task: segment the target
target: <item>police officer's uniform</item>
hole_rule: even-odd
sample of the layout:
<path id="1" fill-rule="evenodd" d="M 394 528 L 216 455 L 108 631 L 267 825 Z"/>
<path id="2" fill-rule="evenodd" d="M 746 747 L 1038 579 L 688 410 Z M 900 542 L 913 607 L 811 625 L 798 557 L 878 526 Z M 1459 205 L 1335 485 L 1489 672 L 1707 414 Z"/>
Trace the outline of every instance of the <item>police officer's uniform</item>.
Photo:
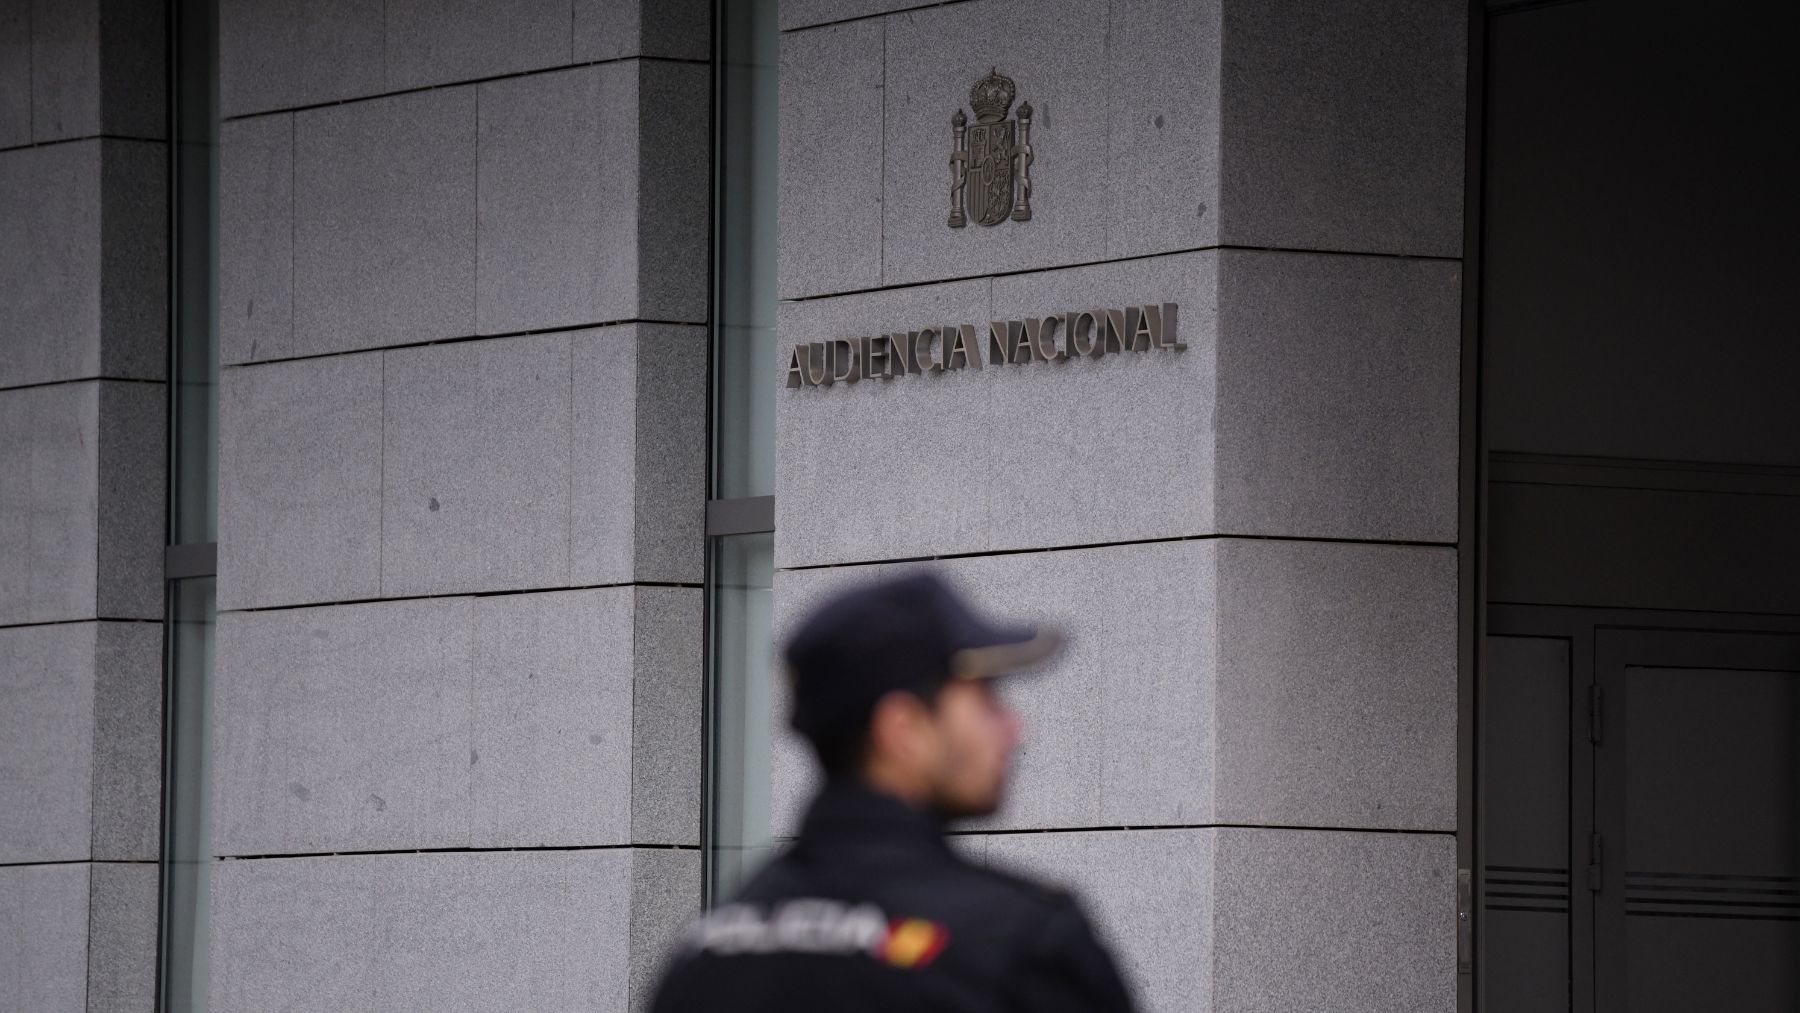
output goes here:
<path id="1" fill-rule="evenodd" d="M 828 786 L 815 801 L 795 845 L 761 872 L 733 902 L 716 909 L 689 932 L 652 1013 L 836 1011 L 1107 1011 L 1129 1013 L 1133 1004 L 1107 952 L 1099 945 L 1071 895 L 971 864 L 954 854 L 931 817 L 891 797 L 842 781 Z"/>
<path id="2" fill-rule="evenodd" d="M 1074 898 L 1063 892 L 965 861 L 950 847 L 935 816 L 846 778 L 832 779 L 814 801 L 796 840 L 731 901 L 706 914 L 682 939 L 654 1002 L 653 1013 L 803 1013 L 807 1011 L 1100 1011 L 1130 1013 L 1134 1006 L 1110 956 L 1097 941 Z M 834 721 L 850 720 L 877 696 L 927 669 L 954 670 L 970 650 L 996 649 L 1002 661 L 1045 650 L 1035 631 L 990 626 L 973 616 L 940 582 L 917 576 L 848 595 L 813 616 L 789 645 L 788 657 L 795 679 L 795 726 L 809 735 Z"/>

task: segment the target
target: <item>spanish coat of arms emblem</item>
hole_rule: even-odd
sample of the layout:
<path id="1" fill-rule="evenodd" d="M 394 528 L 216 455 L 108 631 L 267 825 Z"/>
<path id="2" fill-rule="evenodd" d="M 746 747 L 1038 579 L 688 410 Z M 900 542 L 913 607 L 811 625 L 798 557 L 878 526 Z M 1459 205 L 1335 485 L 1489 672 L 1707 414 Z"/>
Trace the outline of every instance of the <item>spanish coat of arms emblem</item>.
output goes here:
<path id="1" fill-rule="evenodd" d="M 1015 119 L 1006 118 L 1016 94 L 1015 83 L 994 69 L 971 88 L 969 102 L 977 117 L 971 126 L 960 107 L 952 118 L 953 150 L 951 157 L 951 209 L 947 225 L 959 229 L 972 220 L 983 226 L 996 225 L 1010 217 L 1014 222 L 1031 220 L 1031 184 L 1029 172 L 1033 157 L 1029 137 L 1033 110 L 1028 102 L 1022 104 Z"/>

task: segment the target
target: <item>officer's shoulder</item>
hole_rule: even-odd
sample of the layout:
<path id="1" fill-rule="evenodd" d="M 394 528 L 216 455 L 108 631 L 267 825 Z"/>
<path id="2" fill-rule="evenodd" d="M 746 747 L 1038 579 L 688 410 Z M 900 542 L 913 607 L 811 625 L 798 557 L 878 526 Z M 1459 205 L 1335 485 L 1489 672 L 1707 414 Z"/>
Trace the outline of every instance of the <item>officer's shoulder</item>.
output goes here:
<path id="1" fill-rule="evenodd" d="M 1066 889 L 1028 874 L 1007 869 L 964 862 L 962 868 L 973 884 L 978 884 L 998 897 L 1026 909 L 1042 914 L 1066 910 L 1078 910 L 1078 904 L 1073 894 Z"/>

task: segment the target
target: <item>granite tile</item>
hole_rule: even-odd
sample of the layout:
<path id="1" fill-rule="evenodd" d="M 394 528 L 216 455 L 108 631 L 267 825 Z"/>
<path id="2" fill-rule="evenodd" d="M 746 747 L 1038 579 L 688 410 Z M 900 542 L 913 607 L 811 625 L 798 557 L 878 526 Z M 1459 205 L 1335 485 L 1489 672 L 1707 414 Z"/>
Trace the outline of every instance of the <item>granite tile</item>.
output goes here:
<path id="1" fill-rule="evenodd" d="M 570 0 L 523 0 L 502 4 L 481 0 L 385 0 L 383 53 L 386 89 L 399 90 L 537 70 L 570 62 L 572 22 Z"/>
<path id="2" fill-rule="evenodd" d="M 326 1011 L 371 1008 L 383 960 L 394 947 L 382 943 L 428 927 L 409 923 L 417 914 L 381 905 L 400 894 L 402 878 L 415 881 L 441 868 L 459 869 L 464 855 L 420 855 L 326 856 L 217 863 L 212 870 L 208 904 L 208 1006 L 219 1013 L 248 1013 L 277 1009 Z M 448 907 L 466 894 L 466 884 L 440 899 Z"/>
<path id="3" fill-rule="evenodd" d="M 1451 542 L 1457 538 L 1461 271 L 1458 264 L 1440 261 L 1229 251 L 1220 255 L 1217 385 L 1216 517 L 1219 530 L 1233 534 Z"/>
<path id="4" fill-rule="evenodd" d="M 884 69 L 883 63 L 884 25 L 879 21 L 863 21 L 782 36 L 779 60 L 779 150 L 776 288 L 782 299 L 875 287 L 883 282 L 881 236 L 870 234 L 883 202 L 884 145 L 872 141 L 883 119 Z"/>
<path id="5" fill-rule="evenodd" d="M 573 0 L 574 54 L 576 61 L 608 60 L 636 56 L 697 60 L 711 60 L 712 8 L 703 0 Z"/>
<path id="6" fill-rule="evenodd" d="M 102 0 L 38 0 L 30 5 L 30 63 L 33 140 L 40 143 L 95 136 L 103 132 L 101 101 L 102 58 L 100 43 Z"/>
<path id="7" fill-rule="evenodd" d="M 573 377 L 570 580 L 581 585 L 641 580 L 692 584 L 701 580 L 705 489 L 705 418 L 694 406 L 705 404 L 707 333 L 703 328 L 641 324 L 574 334 Z"/>
<path id="8" fill-rule="evenodd" d="M 0 483 L 0 616 L 13 623 L 27 621 L 31 602 L 31 528 L 29 520 L 32 498 L 29 481 Z M 0 391 L 0 432 L 14 433 L 27 431 L 24 427 L 36 407 L 34 402 L 39 395 L 29 392 Z M 21 474 L 20 469 L 29 469 L 30 454 L 24 445 L 16 441 L 0 441 L 0 466 L 6 474 Z"/>
<path id="9" fill-rule="evenodd" d="M 220 126 L 218 296 L 220 359 L 226 365 L 291 355 L 294 320 L 294 117 L 290 113 L 223 122 Z"/>
<path id="10" fill-rule="evenodd" d="M 369 1008 L 414 1013 L 452 1009 L 588 1010 L 627 1013 L 632 933 L 607 929 L 630 924 L 633 913 L 631 850 L 604 850 L 342 856 L 225 863 L 214 872 L 210 1002 L 217 1013 L 243 1013 L 279 1008 L 295 1012 Z"/>
<path id="11" fill-rule="evenodd" d="M 779 27 L 784 32 L 834 22 L 870 17 L 919 5 L 917 0 L 785 0 L 779 7 Z"/>
<path id="12" fill-rule="evenodd" d="M 571 334 L 555 333 L 420 347 L 386 352 L 384 392 L 381 590 L 387 596 L 555 587 L 564 584 L 570 567 L 571 443 Z"/>
<path id="13" fill-rule="evenodd" d="M 126 0 L 102 0 L 99 38 L 101 75 L 100 88 L 102 122 L 107 133 L 150 139 L 167 139 L 167 14 L 164 5 Z"/>
<path id="14" fill-rule="evenodd" d="M 643 325 L 623 325 L 572 334 L 570 523 L 569 580 L 582 585 L 624 583 L 634 580 L 637 571 L 636 514 L 638 471 L 638 365 Z"/>
<path id="15" fill-rule="evenodd" d="M 220 411 L 218 605 L 221 610 L 376 597 L 380 592 L 382 456 L 382 359 L 377 353 L 222 369 Z"/>
<path id="16" fill-rule="evenodd" d="M 161 379 L 166 360 L 166 146 L 161 143 L 110 139 L 74 141 L 0 152 L 0 332 L 7 335 L 11 352 L 0 365 L 0 387 L 94 378 Z"/>
<path id="17" fill-rule="evenodd" d="M 1462 218 L 1465 165 L 1467 7 L 1422 0 L 1375 5 L 1327 5 L 1298 0 L 1223 3 L 1222 119 L 1221 241 L 1229 245 L 1460 257 L 1464 242 Z"/>
<path id="18" fill-rule="evenodd" d="M 1118 0 L 1110 5 L 1107 50 L 1108 144 L 1106 256 L 1128 257 L 1215 245 L 1219 234 L 1221 153 L 1220 139 L 1222 12 L 1226 0 Z"/>
<path id="19" fill-rule="evenodd" d="M 707 66 L 646 60 L 637 62 L 640 75 L 640 107 L 637 125 L 638 181 L 636 212 L 638 254 L 637 315 L 649 320 L 701 323 L 708 319 L 710 297 L 711 158 L 711 72 Z"/>
<path id="20" fill-rule="evenodd" d="M 635 1013 L 648 1009 L 660 974 L 681 930 L 701 911 L 702 874 L 700 853 L 692 850 L 638 848 L 632 850 L 632 886 L 629 934 L 628 1009 Z"/>
<path id="21" fill-rule="evenodd" d="M 90 858 L 95 742 L 96 627 L 92 622 L 0 628 L 0 812 L 31 815 L 27 820 L 13 816 L 0 821 L 0 863 L 67 862 Z"/>
<path id="22" fill-rule="evenodd" d="M 646 324 L 636 326 L 634 494 L 632 538 L 635 580 L 699 583 L 704 573 L 704 520 L 708 469 L 706 414 L 697 407 L 707 403 L 709 336 L 705 328 Z M 578 420 L 576 432 L 579 439 L 590 433 Z"/>
<path id="23" fill-rule="evenodd" d="M 32 140 L 32 123 L 31 8 L 28 0 L 9 0 L 0 6 L 0 149 L 30 144 Z"/>
<path id="24" fill-rule="evenodd" d="M 91 855 L 100 862 L 155 862 L 161 854 L 163 729 L 163 626 L 159 623 L 103 623 L 96 624 L 93 665 Z"/>
<path id="25" fill-rule="evenodd" d="M 370 101 L 306 110 L 295 115 L 294 353 L 309 354 L 359 349 L 469 335 L 475 327 L 476 277 L 476 87 L 466 86 L 407 93 Z"/>
<path id="26" fill-rule="evenodd" d="M 0 442 L 0 474 L 12 476 L 0 493 L 0 543 L 7 551 L 0 559 L 0 624 L 95 618 L 99 513 L 98 434 L 101 396 L 100 383 L 83 382 L 0 392 L 0 420 L 15 438 Z"/>
<path id="27" fill-rule="evenodd" d="M 1219 541 L 1215 788 L 1219 823 L 1453 831 L 1456 826 L 1457 688 L 1456 549 L 1231 538 Z"/>
<path id="28" fill-rule="evenodd" d="M 1302 1009 L 1326 1009 L 1374 1013 L 1406 1013 L 1454 1009 L 1456 1002 L 1455 904 L 1456 843 L 1453 835 L 1378 834 L 1288 829 L 1222 829 L 1217 831 L 1214 869 L 1212 1009 L 1255 1012 Z"/>
<path id="29" fill-rule="evenodd" d="M 643 56 L 706 61 L 712 59 L 712 12 L 705 0 L 639 0 L 640 16 L 638 51 Z M 578 16 L 577 24 L 579 32 L 581 9 L 590 5 L 594 0 L 575 0 Z M 599 0 L 604 7 L 609 0 Z"/>
<path id="30" fill-rule="evenodd" d="M 18 0 L 22 14 L 28 7 L 29 49 L 20 53 L 29 81 L 31 140 L 41 144 L 102 135 L 155 139 L 166 137 L 166 33 L 164 5 L 125 0 Z"/>
<path id="31" fill-rule="evenodd" d="M 103 376 L 111 378 L 164 378 L 168 352 L 168 145 L 159 141 L 107 140 L 102 142 L 100 262 L 100 363 Z"/>
<path id="32" fill-rule="evenodd" d="M 219 112 L 226 117 L 328 102 L 378 93 L 384 86 L 384 0 L 221 0 L 219 7 Z"/>
<path id="33" fill-rule="evenodd" d="M 85 1013 L 88 983 L 89 939 L 89 864 L 72 864 L 0 867 L 0 1008 L 37 1013 Z"/>
<path id="34" fill-rule="evenodd" d="M 469 599 L 431 599 L 223 614 L 218 617 L 214 698 L 212 843 L 219 855 L 264 855 L 314 852 L 469 847 L 472 650 Z"/>
<path id="35" fill-rule="evenodd" d="M 477 848 L 628 844 L 632 842 L 633 724 L 635 719 L 634 672 L 640 658 L 634 642 L 634 590 L 618 588 L 476 598 L 472 604 L 474 657 L 473 740 L 469 762 L 471 842 Z"/>
<path id="36" fill-rule="evenodd" d="M 102 141 L 82 141 L 0 152 L 0 332 L 8 336 L 9 353 L 0 359 L 0 387 L 100 376 L 101 361 L 102 205 Z"/>
<path id="37" fill-rule="evenodd" d="M 157 962 L 159 898 L 159 867 L 153 862 L 115 863 L 105 862 L 91 866 L 86 1003 L 86 1013 L 130 1013 L 157 1007 Z"/>
<path id="38" fill-rule="evenodd" d="M 166 539 L 166 491 L 167 455 L 165 437 L 168 397 L 164 384 L 104 382 L 99 383 L 97 472 L 95 596 L 97 615 L 109 618 L 161 619 L 164 607 L 164 570 L 163 549 Z"/>
<path id="39" fill-rule="evenodd" d="M 616 63 L 483 83 L 480 88 L 477 274 L 476 283 L 477 330 L 494 333 L 632 319 L 639 316 L 640 211 L 637 198 L 641 143 L 639 69 L 633 63 Z"/>
<path id="40" fill-rule="evenodd" d="M 702 592 L 697 588 L 639 587 L 633 590 L 631 730 L 631 843 L 700 846 L 702 723 L 705 670 L 702 647 L 705 622 Z"/>

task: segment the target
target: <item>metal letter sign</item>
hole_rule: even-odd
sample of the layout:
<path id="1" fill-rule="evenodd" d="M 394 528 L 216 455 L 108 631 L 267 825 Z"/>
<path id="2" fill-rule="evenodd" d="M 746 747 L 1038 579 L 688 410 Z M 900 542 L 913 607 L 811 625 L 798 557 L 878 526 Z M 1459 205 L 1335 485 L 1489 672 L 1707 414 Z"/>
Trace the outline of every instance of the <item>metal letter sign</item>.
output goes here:
<path id="1" fill-rule="evenodd" d="M 971 126 L 960 108 L 952 118 L 953 150 L 951 157 L 951 210 L 948 223 L 952 228 L 963 228 L 970 218 L 987 227 L 1011 218 L 1016 221 L 1031 220 L 1029 172 L 1033 157 L 1029 140 L 1032 112 L 1029 102 L 1022 104 L 1015 120 L 1006 118 L 1017 91 L 1012 80 L 993 71 L 972 87 L 969 101 L 976 114 L 976 123 Z"/>
<path id="2" fill-rule="evenodd" d="M 786 388 L 819 387 L 855 383 L 863 379 L 889 380 L 910 375 L 942 374 L 1000 366 L 1094 360 L 1121 353 L 1184 352 L 1189 346 L 1179 338 L 1177 303 L 1165 302 L 1117 307 L 1079 307 L 1042 316 L 977 324 L 935 323 L 921 328 L 794 344 L 782 379 Z M 1163 358 L 1165 367 L 1174 360 Z"/>

